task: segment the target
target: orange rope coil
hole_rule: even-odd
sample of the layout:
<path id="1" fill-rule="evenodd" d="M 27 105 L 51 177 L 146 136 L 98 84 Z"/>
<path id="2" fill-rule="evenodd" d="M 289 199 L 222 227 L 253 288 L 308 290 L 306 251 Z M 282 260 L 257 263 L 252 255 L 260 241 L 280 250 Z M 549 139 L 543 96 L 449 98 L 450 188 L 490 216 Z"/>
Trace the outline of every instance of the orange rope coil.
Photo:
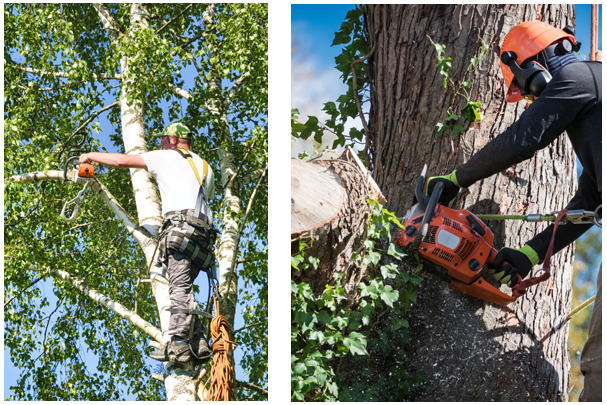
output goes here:
<path id="1" fill-rule="evenodd" d="M 215 317 L 211 322 L 211 332 L 213 340 L 212 350 L 213 352 L 213 360 L 212 364 L 211 375 L 203 387 L 203 391 L 206 391 L 207 384 L 211 383 L 208 389 L 207 400 L 220 401 L 228 401 L 232 399 L 232 393 L 234 370 L 232 365 L 233 361 L 233 348 L 230 346 L 237 344 L 229 339 L 229 325 L 225 317 L 219 315 L 219 307 L 216 296 L 214 302 L 215 306 Z"/>

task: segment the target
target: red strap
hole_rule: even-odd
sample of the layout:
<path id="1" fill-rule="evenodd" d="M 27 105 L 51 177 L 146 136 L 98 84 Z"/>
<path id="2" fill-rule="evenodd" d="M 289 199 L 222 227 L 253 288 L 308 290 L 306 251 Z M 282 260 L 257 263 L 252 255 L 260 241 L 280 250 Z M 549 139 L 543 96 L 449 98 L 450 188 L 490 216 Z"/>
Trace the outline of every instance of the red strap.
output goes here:
<path id="1" fill-rule="evenodd" d="M 532 277 L 521 282 L 512 288 L 512 296 L 519 297 L 525 294 L 527 289 L 528 288 L 541 282 L 547 280 L 550 276 L 550 265 L 553 249 L 556 232 L 558 226 L 563 217 L 567 214 L 568 210 L 564 209 L 559 212 L 556 218 L 553 230 L 553 234 L 545 257 L 542 270 L 544 271 L 543 274 L 538 277 Z"/>

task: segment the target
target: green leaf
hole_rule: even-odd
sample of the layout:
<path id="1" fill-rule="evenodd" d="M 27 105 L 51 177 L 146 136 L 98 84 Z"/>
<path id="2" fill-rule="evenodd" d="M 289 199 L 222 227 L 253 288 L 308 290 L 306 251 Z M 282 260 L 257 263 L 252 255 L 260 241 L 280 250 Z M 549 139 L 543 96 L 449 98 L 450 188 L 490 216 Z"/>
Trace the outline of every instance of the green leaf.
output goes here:
<path id="1" fill-rule="evenodd" d="M 405 319 L 393 318 L 391 324 L 391 329 L 395 331 L 396 330 L 400 329 L 402 327 L 409 327 L 408 321 Z"/>
<path id="2" fill-rule="evenodd" d="M 292 256 L 291 259 L 291 264 L 293 268 L 298 269 L 298 265 L 304 260 L 303 256 L 300 254 L 301 255 Z"/>
<path id="3" fill-rule="evenodd" d="M 348 337 L 344 338 L 343 345 L 354 355 L 368 355 L 366 348 L 367 341 L 365 336 L 360 333 L 356 332 L 351 332 Z"/>
<path id="4" fill-rule="evenodd" d="M 438 53 L 439 57 L 445 52 L 446 46 L 442 44 L 435 44 L 435 47 Z"/>
<path id="5" fill-rule="evenodd" d="M 464 132 L 462 124 L 456 124 L 455 126 L 454 124 L 451 134 L 452 138 L 455 139 L 458 135 L 463 133 Z"/>
<path id="6" fill-rule="evenodd" d="M 389 307 L 393 308 L 393 303 L 398 300 L 399 295 L 398 291 L 393 290 L 391 286 L 387 285 L 389 286 L 385 286 L 380 296 L 384 303 L 385 302 Z"/>

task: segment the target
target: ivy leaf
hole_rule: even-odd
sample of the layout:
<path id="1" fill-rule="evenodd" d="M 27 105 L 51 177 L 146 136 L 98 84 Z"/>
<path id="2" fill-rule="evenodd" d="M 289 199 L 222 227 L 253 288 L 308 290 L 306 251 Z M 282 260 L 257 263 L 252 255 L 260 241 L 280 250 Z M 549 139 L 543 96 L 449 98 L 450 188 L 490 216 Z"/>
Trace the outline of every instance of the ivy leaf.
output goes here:
<path id="1" fill-rule="evenodd" d="M 405 319 L 403 319 L 393 318 L 391 324 L 391 329 L 395 331 L 401 328 L 402 327 L 409 327 L 408 321 Z"/>
<path id="2" fill-rule="evenodd" d="M 390 264 L 381 266 L 380 269 L 383 278 L 386 279 L 393 278 L 397 276 L 398 270 L 395 264 L 391 263 Z"/>
<path id="3" fill-rule="evenodd" d="M 440 74 L 445 76 L 449 73 L 448 72 L 452 65 L 452 58 L 448 57 L 444 58 L 439 59 L 435 62 L 438 68 Z"/>
<path id="4" fill-rule="evenodd" d="M 437 133 L 440 133 L 446 130 L 447 125 L 441 121 L 439 121 L 436 125 L 437 129 Z"/>
<path id="5" fill-rule="evenodd" d="M 366 348 L 367 341 L 365 336 L 360 333 L 356 332 L 351 332 L 343 341 L 345 347 L 354 355 L 368 355 Z"/>
<path id="6" fill-rule="evenodd" d="M 435 44 L 435 47 L 439 56 L 443 54 L 445 52 L 446 46 L 443 44 Z"/>
<path id="7" fill-rule="evenodd" d="M 402 252 L 402 251 L 399 246 L 395 245 L 394 243 L 390 243 L 387 253 L 392 256 L 398 259 L 400 259 L 406 255 Z"/>
<path id="8" fill-rule="evenodd" d="M 301 254 L 291 257 L 291 264 L 294 269 L 298 269 L 298 265 L 304 260 L 303 256 Z"/>
<path id="9" fill-rule="evenodd" d="M 464 132 L 462 124 L 456 124 L 455 126 L 454 124 L 451 134 L 452 138 L 455 139 L 458 135 L 463 133 Z"/>
<path id="10" fill-rule="evenodd" d="M 389 306 L 393 309 L 393 303 L 398 300 L 399 295 L 398 291 L 393 290 L 391 286 L 387 286 L 386 285 L 380 296 L 383 301 Z"/>

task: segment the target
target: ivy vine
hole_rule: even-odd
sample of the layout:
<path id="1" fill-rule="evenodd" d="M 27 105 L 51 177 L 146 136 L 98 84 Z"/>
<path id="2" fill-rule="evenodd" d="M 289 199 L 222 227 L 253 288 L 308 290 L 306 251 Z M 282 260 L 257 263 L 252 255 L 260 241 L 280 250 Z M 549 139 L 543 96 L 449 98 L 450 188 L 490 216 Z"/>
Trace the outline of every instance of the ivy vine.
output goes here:
<path id="1" fill-rule="evenodd" d="M 437 58 L 436 63 L 439 74 L 443 76 L 443 86 L 446 90 L 449 86 L 454 92 L 454 97 L 459 96 L 464 98 L 466 102 L 465 106 L 459 112 L 463 115 L 459 116 L 453 109 L 453 105 L 448 108 L 447 117 L 444 122 L 440 119 L 436 125 L 437 129 L 437 133 L 449 132 L 453 139 L 464 132 L 464 124 L 458 122 L 462 117 L 463 121 L 476 122 L 480 122 L 485 116 L 480 111 L 482 104 L 471 99 L 470 91 L 472 87 L 472 75 L 477 69 L 489 46 L 481 38 L 481 43 L 474 57 L 471 59 L 462 79 L 460 80 L 455 79 L 453 75 L 449 73 L 452 66 L 452 58 L 444 56 L 446 48 L 445 44 L 434 43 L 428 35 L 427 37 L 430 41 L 437 51 Z"/>
<path id="2" fill-rule="evenodd" d="M 351 259 L 363 266 L 366 276 L 357 287 L 360 299 L 357 304 L 350 306 L 342 284 L 342 273 L 335 273 L 335 286 L 327 285 L 320 298 L 314 295 L 309 284 L 291 282 L 293 322 L 291 328 L 291 379 L 292 401 L 331 401 L 352 398 L 357 394 L 351 389 L 340 391 L 348 379 L 337 375 L 340 362 L 346 357 L 369 356 L 368 346 L 371 339 L 376 351 L 378 344 L 389 351 L 397 349 L 388 335 L 409 327 L 405 315 L 411 303 L 416 301 L 418 285 L 421 280 L 419 276 L 401 271 L 397 264 L 404 255 L 398 246 L 390 242 L 390 223 L 402 227 L 395 215 L 382 207 L 376 200 L 366 200 L 372 206 L 372 215 L 368 221 L 363 250 L 360 254 L 354 253 Z M 318 267 L 318 259 L 306 254 L 307 243 L 300 241 L 300 251 L 291 258 L 291 266 L 304 272 L 309 266 Z M 408 375 L 413 382 L 418 383 L 424 378 L 413 376 L 402 363 L 396 367 L 394 375 L 383 375 L 384 379 L 398 385 L 398 376 Z M 379 331 L 374 325 L 381 320 L 387 326 Z M 360 370 L 364 373 L 365 367 Z"/>

